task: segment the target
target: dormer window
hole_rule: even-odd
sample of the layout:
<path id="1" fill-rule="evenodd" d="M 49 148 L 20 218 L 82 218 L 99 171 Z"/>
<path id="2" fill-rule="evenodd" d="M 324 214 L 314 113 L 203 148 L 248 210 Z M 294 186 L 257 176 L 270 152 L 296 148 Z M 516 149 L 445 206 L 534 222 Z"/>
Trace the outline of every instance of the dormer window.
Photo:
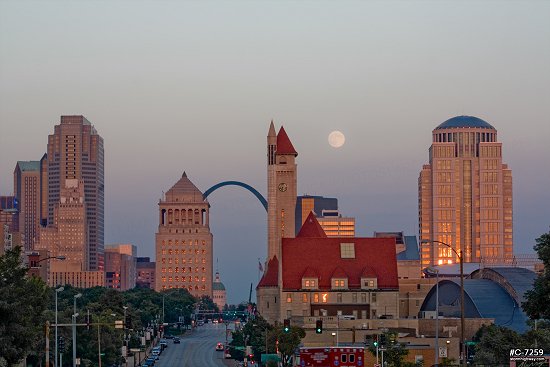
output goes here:
<path id="1" fill-rule="evenodd" d="M 318 279 L 316 278 L 303 278 L 302 281 L 302 288 L 305 289 L 317 289 L 318 287 Z"/>
<path id="2" fill-rule="evenodd" d="M 348 282 L 347 278 L 332 278 L 331 285 L 332 283 L 332 289 L 347 289 L 348 287 Z"/>
<path id="3" fill-rule="evenodd" d="M 364 289 L 376 289 L 378 288 L 377 283 L 377 278 L 361 278 L 361 288 Z"/>

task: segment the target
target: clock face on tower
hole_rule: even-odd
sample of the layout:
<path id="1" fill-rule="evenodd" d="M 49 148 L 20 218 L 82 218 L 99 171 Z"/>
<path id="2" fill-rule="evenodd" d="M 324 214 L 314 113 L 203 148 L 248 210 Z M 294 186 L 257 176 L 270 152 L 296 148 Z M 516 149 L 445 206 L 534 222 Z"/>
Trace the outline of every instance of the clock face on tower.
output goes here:
<path id="1" fill-rule="evenodd" d="M 286 191 L 288 187 L 286 183 L 280 183 L 278 186 L 279 191 L 284 192 Z"/>

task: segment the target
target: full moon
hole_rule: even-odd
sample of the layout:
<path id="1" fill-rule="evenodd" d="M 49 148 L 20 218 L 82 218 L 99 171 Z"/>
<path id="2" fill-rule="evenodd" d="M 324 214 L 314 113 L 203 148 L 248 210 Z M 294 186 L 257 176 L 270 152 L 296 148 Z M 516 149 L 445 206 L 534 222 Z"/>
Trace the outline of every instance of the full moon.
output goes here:
<path id="1" fill-rule="evenodd" d="M 342 132 L 338 131 L 334 131 L 330 133 L 328 137 L 328 141 L 331 146 L 335 148 L 339 148 L 343 146 L 345 142 L 345 136 Z"/>

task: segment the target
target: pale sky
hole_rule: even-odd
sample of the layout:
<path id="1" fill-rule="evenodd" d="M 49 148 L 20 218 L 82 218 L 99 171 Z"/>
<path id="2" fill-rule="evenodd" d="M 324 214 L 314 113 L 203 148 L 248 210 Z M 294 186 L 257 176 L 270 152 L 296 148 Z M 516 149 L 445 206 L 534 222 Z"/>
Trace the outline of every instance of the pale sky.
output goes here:
<path id="1" fill-rule="evenodd" d="M 105 141 L 106 183 L 106 243 L 124 242 L 137 245 L 140 256 L 154 256 L 154 237 L 158 224 L 158 200 L 185 172 L 202 191 L 224 180 L 239 180 L 250 184 L 266 196 L 266 136 L 270 120 L 285 127 L 298 153 L 298 193 L 338 197 L 341 214 L 356 217 L 358 236 L 371 236 L 374 231 L 404 231 L 410 235 L 417 235 L 417 178 L 422 165 L 427 163 L 432 129 L 455 115 L 474 115 L 494 125 L 503 144 L 504 161 L 512 168 L 514 184 L 514 252 L 531 253 L 535 238 L 549 230 L 550 220 L 550 1 L 296 1 L 194 1 L 0 1 L 0 196 L 13 193 L 13 171 L 18 160 L 38 160 L 46 152 L 47 138 L 61 115 L 81 114 L 91 121 Z M 219 259 L 219 269 L 231 303 L 247 300 L 250 283 L 258 283 L 257 259 L 266 257 L 266 213 L 256 198 L 242 188 L 226 187 L 209 196 L 215 257 Z M 327 137 L 333 129 L 344 132 L 347 141 L 340 150 L 329 147 Z"/>

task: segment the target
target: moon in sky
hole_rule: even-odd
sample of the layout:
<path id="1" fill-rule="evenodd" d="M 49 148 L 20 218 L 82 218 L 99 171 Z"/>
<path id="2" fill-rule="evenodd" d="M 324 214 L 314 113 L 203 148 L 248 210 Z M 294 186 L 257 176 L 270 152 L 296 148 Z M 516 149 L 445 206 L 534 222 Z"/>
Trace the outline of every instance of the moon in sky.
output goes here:
<path id="1" fill-rule="evenodd" d="M 342 132 L 338 131 L 334 131 L 330 133 L 328 137 L 328 141 L 331 146 L 335 148 L 339 148 L 343 146 L 345 142 L 345 136 Z"/>

